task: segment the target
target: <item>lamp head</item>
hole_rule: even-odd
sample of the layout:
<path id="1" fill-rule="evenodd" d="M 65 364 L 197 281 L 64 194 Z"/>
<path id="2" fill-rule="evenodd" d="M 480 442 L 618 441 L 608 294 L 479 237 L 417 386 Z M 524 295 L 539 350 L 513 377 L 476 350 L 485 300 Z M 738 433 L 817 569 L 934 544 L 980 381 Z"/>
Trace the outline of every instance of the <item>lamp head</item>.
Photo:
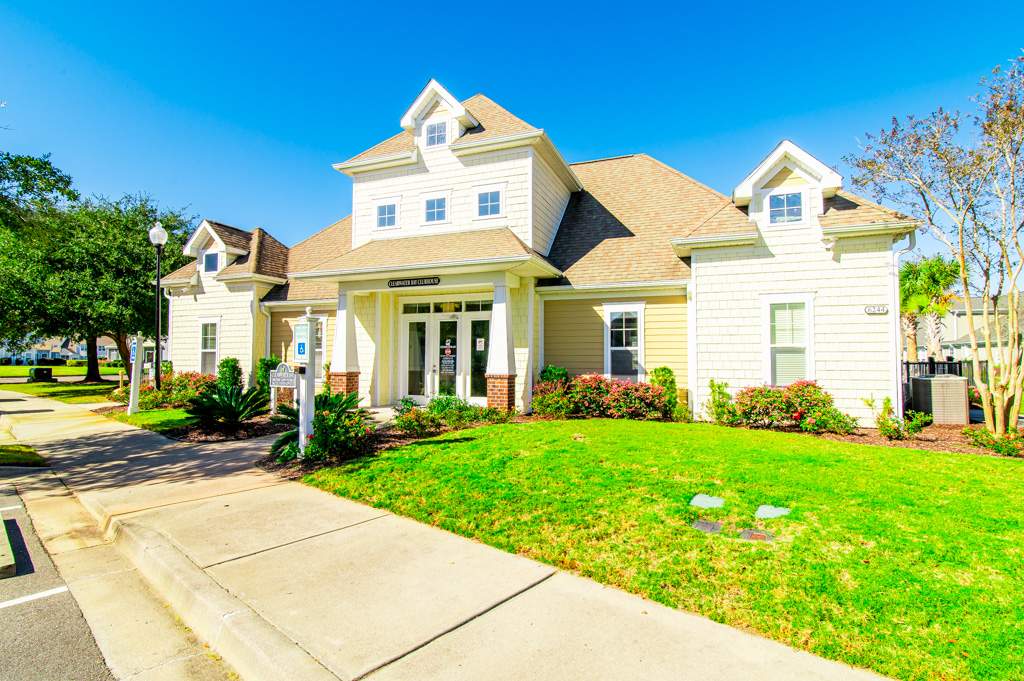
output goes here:
<path id="1" fill-rule="evenodd" d="M 159 221 L 156 221 L 149 231 L 149 240 L 154 246 L 161 247 L 166 244 L 168 238 L 168 234 Z"/>

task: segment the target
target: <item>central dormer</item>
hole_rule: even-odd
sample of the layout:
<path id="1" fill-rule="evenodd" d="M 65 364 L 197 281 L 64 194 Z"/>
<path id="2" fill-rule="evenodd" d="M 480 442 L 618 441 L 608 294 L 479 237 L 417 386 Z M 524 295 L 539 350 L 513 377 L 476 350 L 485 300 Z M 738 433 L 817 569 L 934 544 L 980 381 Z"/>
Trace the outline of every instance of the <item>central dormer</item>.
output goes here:
<path id="1" fill-rule="evenodd" d="M 582 188 L 579 181 L 542 129 L 529 125 L 480 93 L 461 102 L 434 79 L 430 81 L 400 118 L 401 132 L 348 160 L 333 167 L 353 178 L 352 248 L 376 240 L 485 229 L 508 229 L 534 250 L 547 255 L 571 193 Z"/>

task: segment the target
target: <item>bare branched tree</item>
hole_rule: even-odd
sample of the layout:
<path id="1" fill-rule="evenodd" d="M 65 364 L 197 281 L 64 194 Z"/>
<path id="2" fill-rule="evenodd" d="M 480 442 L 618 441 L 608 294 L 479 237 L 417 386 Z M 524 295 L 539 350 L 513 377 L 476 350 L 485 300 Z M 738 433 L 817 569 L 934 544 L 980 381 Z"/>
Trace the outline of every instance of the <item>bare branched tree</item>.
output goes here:
<path id="1" fill-rule="evenodd" d="M 925 229 L 947 248 L 959 267 L 960 286 L 963 292 L 974 373 L 981 398 L 987 428 L 999 436 L 1016 426 L 1020 414 L 1024 374 L 1021 367 L 1020 306 L 1019 280 L 1024 259 L 1024 93 L 1024 57 L 1018 57 L 1005 67 L 998 67 L 981 84 L 983 90 L 975 100 L 977 109 L 970 114 L 940 109 L 922 118 L 893 119 L 890 128 L 868 136 L 860 155 L 845 159 L 857 170 L 854 183 L 871 189 L 878 198 L 897 205 L 921 220 Z M 976 325 L 974 294 L 980 298 L 981 328 Z"/>

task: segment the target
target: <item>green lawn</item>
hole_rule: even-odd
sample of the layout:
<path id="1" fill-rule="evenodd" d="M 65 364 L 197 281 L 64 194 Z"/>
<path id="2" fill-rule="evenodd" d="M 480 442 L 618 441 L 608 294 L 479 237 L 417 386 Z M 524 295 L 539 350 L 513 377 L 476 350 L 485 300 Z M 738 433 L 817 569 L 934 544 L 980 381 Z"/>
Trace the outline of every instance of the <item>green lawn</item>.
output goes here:
<path id="1" fill-rule="evenodd" d="M 594 420 L 497 425 L 449 434 L 382 453 L 376 457 L 309 474 L 305 482 L 595 579 L 816 653 L 902 679 L 1024 679 L 1024 461 L 856 445 L 802 435 L 730 429 L 709 425 Z M 771 545 L 737 540 L 739 528 L 764 526 L 778 538 Z M 687 504 L 697 492 L 725 497 L 725 508 L 700 512 Z M 793 508 L 788 517 L 756 523 L 752 515 L 760 503 Z M 725 522 L 722 535 L 706 535 L 689 527 L 698 516 Z"/>
<path id="2" fill-rule="evenodd" d="M 116 382 L 93 383 L 75 382 L 48 382 L 38 383 L 0 384 L 0 391 L 9 391 L 54 399 L 68 403 L 90 403 L 106 401 L 111 391 L 119 387 Z"/>
<path id="3" fill-rule="evenodd" d="M 86 366 L 54 366 L 52 367 L 44 367 L 52 369 L 52 376 L 84 376 L 86 372 Z M 0 365 L 0 377 L 28 377 L 30 366 L 8 366 Z M 116 376 L 121 369 L 114 367 L 99 366 L 101 375 L 111 375 Z"/>
<path id="4" fill-rule="evenodd" d="M 184 409 L 175 408 L 171 409 L 157 409 L 142 411 L 130 416 L 124 412 L 111 413 L 110 416 L 119 421 L 157 432 L 162 432 L 195 423 L 199 419 L 189 415 Z"/>
<path id="5" fill-rule="evenodd" d="M 34 449 L 27 445 L 19 445 L 0 445 L 0 466 L 18 466 L 27 467 L 46 466 L 48 465 L 43 457 L 36 453 Z"/>

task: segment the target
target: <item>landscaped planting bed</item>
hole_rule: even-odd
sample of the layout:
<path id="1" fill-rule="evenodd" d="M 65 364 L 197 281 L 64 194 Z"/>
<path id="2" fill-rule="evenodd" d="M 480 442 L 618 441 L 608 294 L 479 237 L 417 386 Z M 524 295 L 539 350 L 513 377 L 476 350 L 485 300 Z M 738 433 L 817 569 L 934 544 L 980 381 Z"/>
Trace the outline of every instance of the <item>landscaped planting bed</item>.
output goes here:
<path id="1" fill-rule="evenodd" d="M 1024 659 L 1024 461 L 855 444 L 806 435 L 699 424 L 598 420 L 516 422 L 454 432 L 306 475 L 308 484 L 426 522 L 688 611 L 758 633 L 811 652 L 903 679 L 1021 679 Z M 759 520 L 753 514 L 762 504 L 791 509 L 784 517 Z M 722 508 L 700 509 L 689 503 L 699 493 L 724 499 Z M 723 524 L 720 534 L 707 534 L 691 527 L 699 519 Z M 771 542 L 741 540 L 740 532 L 751 529 L 774 536 Z"/>

